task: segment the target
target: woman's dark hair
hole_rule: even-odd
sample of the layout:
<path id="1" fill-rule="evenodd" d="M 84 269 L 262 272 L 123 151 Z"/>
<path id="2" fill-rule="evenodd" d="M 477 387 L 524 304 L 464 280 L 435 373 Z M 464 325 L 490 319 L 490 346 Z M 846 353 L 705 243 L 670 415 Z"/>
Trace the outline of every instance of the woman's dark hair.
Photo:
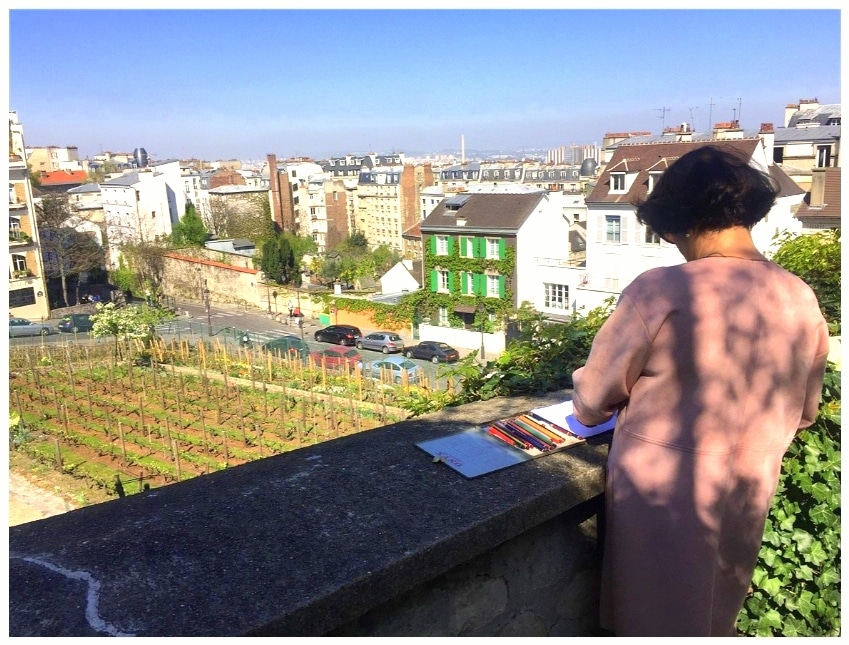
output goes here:
<path id="1" fill-rule="evenodd" d="M 767 214 L 775 202 L 778 192 L 777 186 L 768 175 L 749 165 L 749 160 L 735 150 L 722 149 L 712 145 L 705 145 L 683 155 L 664 172 L 645 201 L 636 203 L 638 220 L 662 236 L 723 230 L 733 226 L 743 226 L 750 229 Z"/>

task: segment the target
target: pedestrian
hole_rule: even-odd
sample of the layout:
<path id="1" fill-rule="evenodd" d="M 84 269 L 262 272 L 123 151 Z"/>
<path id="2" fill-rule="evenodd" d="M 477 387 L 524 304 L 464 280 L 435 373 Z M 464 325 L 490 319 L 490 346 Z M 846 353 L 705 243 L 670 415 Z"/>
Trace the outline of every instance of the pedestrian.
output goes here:
<path id="1" fill-rule="evenodd" d="M 290 322 L 293 315 L 294 307 L 294 306 L 291 300 L 290 300 L 287 305 L 289 314 L 289 320 Z"/>
<path id="2" fill-rule="evenodd" d="M 766 518 L 779 481 L 782 458 L 798 429 L 812 425 L 818 410 L 828 350 L 828 330 L 814 293 L 802 280 L 765 258 L 754 245 L 750 229 L 770 211 L 778 192 L 768 176 L 737 155 L 708 144 L 682 156 L 667 169 L 644 202 L 636 204 L 638 220 L 677 248 L 686 262 L 645 271 L 622 291 L 618 304 L 595 337 L 586 365 L 573 373 L 575 415 L 584 425 L 599 424 L 619 412 L 608 459 L 605 497 L 606 513 L 601 599 L 601 626 L 619 636 L 736 636 L 735 620 L 744 603 L 758 557 Z"/>

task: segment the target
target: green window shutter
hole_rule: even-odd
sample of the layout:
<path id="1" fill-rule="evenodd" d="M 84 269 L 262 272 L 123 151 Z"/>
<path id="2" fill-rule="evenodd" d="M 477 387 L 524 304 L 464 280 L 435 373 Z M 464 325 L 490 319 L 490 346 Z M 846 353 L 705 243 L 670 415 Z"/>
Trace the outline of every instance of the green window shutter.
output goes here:
<path id="1" fill-rule="evenodd" d="M 430 249 L 433 254 L 436 254 L 437 248 L 436 240 L 436 236 L 432 234 L 429 238 L 429 243 Z"/>
<path id="2" fill-rule="evenodd" d="M 469 238 L 465 237 L 460 237 L 460 257 L 466 257 L 468 253 Z"/>
<path id="3" fill-rule="evenodd" d="M 454 281 L 455 274 L 452 270 L 448 274 L 448 282 L 449 290 L 452 294 L 454 291 L 454 285 L 455 279 Z"/>
<path id="4" fill-rule="evenodd" d="M 498 280 L 499 284 L 499 298 L 504 299 L 506 291 L 505 286 L 505 277 L 503 276 L 499 276 Z M 503 239 L 502 242 L 503 244 Z"/>
<path id="5" fill-rule="evenodd" d="M 439 287 L 438 280 L 438 272 L 435 270 L 430 270 L 430 284 L 432 292 L 437 292 Z"/>
<path id="6" fill-rule="evenodd" d="M 506 253 L 505 249 L 506 243 L 504 239 L 500 237 L 499 242 L 499 259 L 505 259 L 506 255 Z"/>
<path id="7" fill-rule="evenodd" d="M 481 253 L 481 243 L 484 241 L 480 238 L 476 237 L 477 238 L 473 238 L 473 257 L 478 258 L 483 257 Z"/>
<path id="8" fill-rule="evenodd" d="M 485 277 L 483 274 L 479 274 L 475 273 L 477 274 L 473 274 L 473 291 L 474 295 L 482 295 L 482 284 L 486 284 L 484 283 Z"/>
<path id="9" fill-rule="evenodd" d="M 452 255 L 453 253 L 454 248 L 455 244 L 455 238 L 450 236 L 447 239 L 447 251 L 448 255 Z"/>
<path id="10" fill-rule="evenodd" d="M 461 293 L 464 294 L 468 293 L 469 289 L 469 273 L 465 272 L 461 274 Z"/>

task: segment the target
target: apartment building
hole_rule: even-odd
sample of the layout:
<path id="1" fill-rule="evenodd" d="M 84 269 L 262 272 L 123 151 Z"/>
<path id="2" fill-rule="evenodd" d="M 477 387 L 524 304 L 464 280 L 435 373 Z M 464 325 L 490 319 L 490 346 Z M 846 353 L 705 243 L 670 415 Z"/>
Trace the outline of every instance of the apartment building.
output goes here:
<path id="1" fill-rule="evenodd" d="M 775 164 L 781 166 L 790 178 L 807 191 L 811 189 L 813 178 L 813 170 L 817 168 L 840 168 L 840 150 L 841 108 L 840 104 L 821 104 L 815 99 L 802 99 L 797 103 L 790 103 L 785 108 L 784 127 L 775 129 L 772 158 Z"/>
<path id="2" fill-rule="evenodd" d="M 88 172 L 88 159 L 80 160 L 77 146 L 42 146 L 38 147 L 27 147 L 26 156 L 30 170 L 35 176 L 39 177 L 46 173 L 61 171 L 73 172 L 78 171 Z"/>
<path id="3" fill-rule="evenodd" d="M 458 321 L 471 328 L 481 303 L 486 309 L 492 321 L 497 317 L 491 312 L 512 310 L 527 302 L 537 310 L 555 317 L 570 314 L 574 309 L 572 298 L 581 270 L 582 260 L 574 255 L 583 253 L 583 247 L 573 234 L 573 225 L 563 215 L 563 194 L 519 187 L 513 192 L 478 191 L 455 194 L 445 198 L 420 225 L 424 256 L 424 288 L 444 296 L 436 311 L 430 313 L 432 320 L 440 326 L 456 325 Z"/>
<path id="4" fill-rule="evenodd" d="M 9 245 L 8 249 L 9 273 L 9 308 L 11 316 L 37 320 L 49 317 L 50 309 L 41 254 L 36 212 L 33 201 L 33 193 L 28 171 L 23 127 L 16 112 L 9 111 Z"/>
<path id="5" fill-rule="evenodd" d="M 121 246 L 126 243 L 151 242 L 160 237 L 170 236 L 174 225 L 184 215 L 186 199 L 179 161 L 170 160 L 151 164 L 135 171 L 125 173 L 101 183 L 101 199 L 108 243 L 107 257 L 112 266 L 117 266 Z"/>
<path id="6" fill-rule="evenodd" d="M 801 233 L 801 222 L 794 217 L 794 211 L 802 201 L 805 191 L 792 181 L 782 169 L 771 161 L 769 145 L 770 124 L 764 124 L 761 129 L 764 136 L 693 141 L 684 131 L 674 138 L 667 138 L 661 142 L 633 143 L 618 142 L 595 187 L 586 199 L 587 213 L 587 241 L 586 264 L 576 297 L 580 305 L 589 309 L 602 305 L 607 298 L 616 297 L 640 273 L 654 267 L 675 265 L 684 261 L 676 247 L 662 240 L 652 231 L 637 221 L 633 204 L 647 195 L 666 169 L 677 159 L 691 150 L 710 143 L 734 149 L 750 158 L 753 165 L 769 173 L 781 189 L 775 206 L 765 218 L 754 227 L 752 232 L 755 243 L 761 252 L 768 254 L 775 249 L 774 236 L 785 231 Z"/>

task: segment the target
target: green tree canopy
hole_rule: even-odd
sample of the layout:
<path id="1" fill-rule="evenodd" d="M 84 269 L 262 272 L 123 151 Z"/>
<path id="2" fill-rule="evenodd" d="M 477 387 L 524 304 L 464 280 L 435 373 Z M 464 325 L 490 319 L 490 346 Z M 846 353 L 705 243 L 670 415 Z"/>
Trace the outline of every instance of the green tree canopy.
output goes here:
<path id="1" fill-rule="evenodd" d="M 815 292 L 824 315 L 830 326 L 832 334 L 840 334 L 841 306 L 841 235 L 839 229 L 809 234 L 796 235 L 785 234 L 778 249 L 772 257 L 773 261 L 803 279 Z"/>
<path id="2" fill-rule="evenodd" d="M 186 205 L 185 214 L 176 225 L 172 228 L 172 241 L 175 246 L 189 246 L 202 247 L 208 238 L 208 233 L 202 219 L 192 203 Z"/>

